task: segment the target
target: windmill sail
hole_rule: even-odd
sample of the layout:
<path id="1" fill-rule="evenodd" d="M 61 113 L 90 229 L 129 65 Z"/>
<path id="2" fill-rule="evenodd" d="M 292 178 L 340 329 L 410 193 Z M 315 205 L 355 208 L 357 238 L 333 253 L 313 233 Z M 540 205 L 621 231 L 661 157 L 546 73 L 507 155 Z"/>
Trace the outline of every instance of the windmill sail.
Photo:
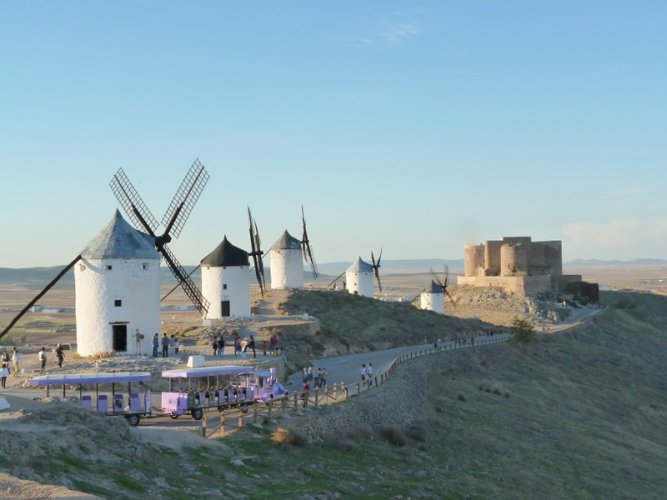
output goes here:
<path id="1" fill-rule="evenodd" d="M 4 337 L 25 313 L 45 294 L 82 258 L 79 254 L 65 267 L 58 273 L 54 279 L 50 282 L 22 309 L 0 333 L 0 338 Z"/>

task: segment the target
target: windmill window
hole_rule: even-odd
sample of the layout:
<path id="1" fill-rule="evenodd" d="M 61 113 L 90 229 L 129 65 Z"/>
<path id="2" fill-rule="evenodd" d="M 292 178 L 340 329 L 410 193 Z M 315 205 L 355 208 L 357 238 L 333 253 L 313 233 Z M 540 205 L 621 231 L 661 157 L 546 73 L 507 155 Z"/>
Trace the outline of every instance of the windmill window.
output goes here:
<path id="1" fill-rule="evenodd" d="M 80 271 L 84 271 L 86 270 L 86 266 L 84 264 L 80 264 L 79 267 Z"/>
<path id="2" fill-rule="evenodd" d="M 223 284 L 223 289 L 226 290 L 227 288 L 227 284 L 225 284 L 227 283 Z"/>
<path id="3" fill-rule="evenodd" d="M 115 299 L 114 302 L 114 306 L 117 307 L 121 307 L 122 305 L 122 300 L 120 299 Z"/>
<path id="4" fill-rule="evenodd" d="M 112 270 L 112 265 L 108 265 L 106 266 L 107 270 Z"/>
<path id="5" fill-rule="evenodd" d="M 148 265 L 147 263 L 143 263 L 142 266 L 143 270 L 147 270 L 148 269 Z"/>

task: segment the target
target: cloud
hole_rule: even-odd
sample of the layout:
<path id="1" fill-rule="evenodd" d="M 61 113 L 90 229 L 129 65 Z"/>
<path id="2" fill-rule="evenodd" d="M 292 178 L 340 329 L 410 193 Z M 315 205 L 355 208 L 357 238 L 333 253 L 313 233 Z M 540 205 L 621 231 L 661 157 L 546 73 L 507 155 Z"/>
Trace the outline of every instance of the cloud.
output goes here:
<path id="1" fill-rule="evenodd" d="M 372 23 L 366 33 L 352 37 L 351 41 L 354 45 L 368 47 L 382 47 L 395 46 L 403 43 L 419 35 L 422 31 L 422 23 L 410 17 L 403 13 L 397 12 L 391 16 Z"/>
<path id="2" fill-rule="evenodd" d="M 582 251 L 589 257 L 609 258 L 664 257 L 664 243 L 667 239 L 667 218 L 650 218 L 646 219 L 630 218 L 619 218 L 603 223 L 588 223 L 588 222 L 565 224 L 562 229 L 566 239 L 565 243 L 568 253 L 582 255 Z"/>

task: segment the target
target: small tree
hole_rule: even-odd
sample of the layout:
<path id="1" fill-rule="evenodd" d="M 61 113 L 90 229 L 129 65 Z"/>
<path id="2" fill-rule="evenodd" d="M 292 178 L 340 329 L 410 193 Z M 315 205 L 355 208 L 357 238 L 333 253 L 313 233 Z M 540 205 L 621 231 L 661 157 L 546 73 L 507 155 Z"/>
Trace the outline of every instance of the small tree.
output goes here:
<path id="1" fill-rule="evenodd" d="M 536 337 L 536 333 L 533 324 L 527 320 L 516 317 L 512 321 L 510 329 L 514 335 L 513 340 L 516 342 L 520 342 L 525 343 L 533 341 Z"/>

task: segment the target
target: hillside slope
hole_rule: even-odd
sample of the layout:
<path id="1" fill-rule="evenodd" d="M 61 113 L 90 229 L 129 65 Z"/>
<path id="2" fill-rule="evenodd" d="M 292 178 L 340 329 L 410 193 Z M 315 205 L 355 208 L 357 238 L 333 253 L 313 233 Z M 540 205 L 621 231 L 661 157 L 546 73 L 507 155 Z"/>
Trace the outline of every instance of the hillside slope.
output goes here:
<path id="1" fill-rule="evenodd" d="M 108 498 L 167 498 L 212 497 L 219 491 L 232 498 L 306 498 L 363 497 L 396 498 L 488 497 L 497 498 L 546 496 L 550 498 L 610 497 L 659 498 L 667 489 L 667 436 L 664 432 L 667 404 L 664 361 L 667 357 L 667 298 L 639 293 L 605 293 L 602 300 L 610 306 L 601 314 L 569 333 L 543 336 L 530 345 L 499 345 L 442 353 L 402 364 L 384 385 L 346 403 L 314 410 L 288 420 L 294 446 L 271 441 L 272 426 L 260 430 L 250 425 L 221 442 L 204 445 L 197 439 L 177 453 L 163 448 L 162 437 L 149 444 L 134 437 L 141 429 L 127 429 L 123 420 L 100 419 L 78 411 L 63 421 L 63 413 L 52 411 L 36 419 L 59 445 L 38 442 L 29 432 L 4 432 L 0 445 L 1 466 L 6 471 L 23 478 L 69 485 Z M 308 441 L 312 422 L 328 422 L 322 441 Z M 350 336 L 361 325 L 350 323 Z M 16 450 L 32 450 L 21 456 Z M 124 446 L 114 446 L 121 438 Z"/>

